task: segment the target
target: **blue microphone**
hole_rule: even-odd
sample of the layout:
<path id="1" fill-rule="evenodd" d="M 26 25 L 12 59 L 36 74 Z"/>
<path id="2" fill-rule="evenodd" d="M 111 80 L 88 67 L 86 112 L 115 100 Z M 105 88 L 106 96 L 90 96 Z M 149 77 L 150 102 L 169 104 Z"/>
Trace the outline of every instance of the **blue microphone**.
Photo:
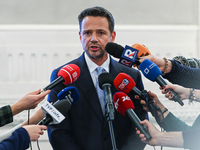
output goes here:
<path id="1" fill-rule="evenodd" d="M 140 69 L 145 77 L 154 82 L 155 81 L 162 87 L 168 84 L 162 76 L 162 73 L 159 68 L 156 64 L 147 59 L 145 59 L 139 66 Z M 182 107 L 184 104 L 180 98 L 180 97 L 174 90 L 170 89 L 167 90 L 170 91 L 171 91 L 173 96 L 172 100 L 173 99 L 176 103 L 177 101 Z"/>
<path id="2" fill-rule="evenodd" d="M 77 89 L 75 87 L 71 86 L 69 87 L 67 87 L 60 91 L 57 96 L 59 100 L 67 99 L 71 104 L 72 106 L 74 104 L 79 100 L 80 96 Z"/>

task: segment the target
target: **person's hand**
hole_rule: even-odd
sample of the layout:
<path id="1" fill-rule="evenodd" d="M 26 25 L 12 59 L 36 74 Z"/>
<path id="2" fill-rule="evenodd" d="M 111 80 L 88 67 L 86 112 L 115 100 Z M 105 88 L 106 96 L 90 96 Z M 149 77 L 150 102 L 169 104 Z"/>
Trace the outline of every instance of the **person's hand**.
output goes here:
<path id="1" fill-rule="evenodd" d="M 151 136 L 152 137 L 151 140 L 147 141 L 146 142 L 146 138 L 144 134 L 142 134 L 136 127 L 136 134 L 138 134 L 141 139 L 141 141 L 142 141 L 147 144 L 154 146 L 156 146 L 158 142 L 157 140 L 158 140 L 161 134 L 161 132 L 151 123 L 147 120 L 145 118 L 145 120 L 140 122 L 140 124 L 141 124 L 145 125 L 148 129 L 149 133 Z"/>
<path id="2" fill-rule="evenodd" d="M 47 130 L 47 127 L 44 125 L 27 125 L 22 127 L 25 128 L 28 133 L 30 137 L 31 142 L 32 141 L 34 141 L 39 140 L 37 139 L 41 136 L 39 135 L 43 135 L 44 131 L 43 133 L 43 130 Z"/>
<path id="3" fill-rule="evenodd" d="M 169 91 L 168 93 L 168 89 L 172 89 L 180 96 L 181 100 L 187 99 L 189 98 L 190 90 L 189 88 L 186 88 L 182 86 L 175 84 L 169 84 L 161 88 L 162 89 L 162 93 L 166 95 L 164 96 L 170 100 L 172 100 L 173 96 L 171 92 Z"/>
<path id="4" fill-rule="evenodd" d="M 149 59 L 149 60 L 157 65 L 161 71 L 162 72 L 164 72 L 165 67 L 166 63 L 164 59 L 162 58 L 160 58 L 154 55 L 146 55 L 148 56 L 138 57 L 140 58 L 139 61 L 141 64 L 145 59 Z M 168 66 L 166 72 L 167 73 L 169 73 L 170 72 L 172 68 L 172 64 L 170 60 L 168 60 Z M 136 67 L 140 70 L 139 68 L 140 67 L 134 64 L 134 67 Z"/>
<path id="5" fill-rule="evenodd" d="M 155 105 L 156 105 L 163 111 L 165 108 L 165 106 L 161 103 L 156 94 L 155 94 L 150 91 L 148 91 L 149 95 L 154 101 Z M 141 105 L 142 105 L 144 110 L 148 111 L 150 110 L 147 110 L 146 101 L 145 100 L 141 100 L 137 94 L 136 96 L 135 94 L 135 99 L 136 99 L 140 100 Z"/>
<path id="6" fill-rule="evenodd" d="M 12 105 L 11 106 L 11 110 L 12 108 L 13 115 L 15 115 L 24 110 L 33 109 L 37 107 L 38 103 L 39 103 L 44 99 L 46 95 L 50 93 L 50 90 L 48 90 L 42 93 L 39 92 L 41 92 L 40 88 L 39 90 L 31 92 L 26 94 L 22 97 L 16 102 Z"/>

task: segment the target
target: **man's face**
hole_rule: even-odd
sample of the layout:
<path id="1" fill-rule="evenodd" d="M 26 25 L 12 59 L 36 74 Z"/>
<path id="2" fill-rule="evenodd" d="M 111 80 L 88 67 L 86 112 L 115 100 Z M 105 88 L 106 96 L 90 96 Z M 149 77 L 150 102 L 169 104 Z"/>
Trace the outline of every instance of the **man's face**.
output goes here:
<path id="1" fill-rule="evenodd" d="M 81 27 L 81 31 L 79 32 L 80 38 L 82 45 L 83 48 L 89 57 L 92 59 L 107 57 L 108 56 L 103 54 L 105 54 L 105 47 L 108 42 L 114 42 L 115 38 L 115 32 L 114 32 L 111 34 L 110 32 L 107 18 L 103 17 L 98 17 L 88 16 L 83 19 Z"/>

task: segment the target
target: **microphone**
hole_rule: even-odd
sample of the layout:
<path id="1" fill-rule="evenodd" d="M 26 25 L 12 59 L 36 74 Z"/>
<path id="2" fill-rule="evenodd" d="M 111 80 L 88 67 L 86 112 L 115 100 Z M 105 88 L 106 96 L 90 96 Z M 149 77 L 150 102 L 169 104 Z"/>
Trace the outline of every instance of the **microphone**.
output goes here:
<path id="1" fill-rule="evenodd" d="M 162 87 L 168 84 L 162 76 L 162 73 L 159 68 L 156 64 L 147 59 L 145 59 L 139 66 L 140 69 L 145 77 L 154 82 L 155 81 Z M 177 101 L 182 107 L 184 104 L 180 98 L 180 97 L 174 90 L 170 89 L 167 90 L 170 91 L 171 91 L 173 96 L 172 100 L 173 99 L 176 103 Z"/>
<path id="2" fill-rule="evenodd" d="M 113 97 L 115 107 L 119 113 L 125 116 L 125 115 L 129 117 L 130 119 L 134 124 L 140 132 L 144 134 L 147 140 L 147 141 L 151 139 L 151 137 L 146 126 L 145 125 L 141 125 L 140 122 L 141 121 L 138 117 L 133 110 L 135 109 L 134 105 L 129 96 L 122 92 L 116 92 Z"/>
<path id="3" fill-rule="evenodd" d="M 70 101 L 71 105 L 75 104 L 78 100 L 79 100 L 80 96 L 77 89 L 73 86 L 69 86 L 71 87 L 67 87 L 63 89 L 59 92 L 57 96 L 59 100 L 68 99 L 66 100 Z"/>
<path id="4" fill-rule="evenodd" d="M 70 84 L 76 81 L 78 78 L 80 74 L 80 69 L 77 65 L 73 64 L 68 64 L 61 68 L 57 75 L 58 75 L 58 78 L 57 78 L 52 82 L 40 91 L 42 92 L 44 91 L 53 89 L 54 87 L 63 82 L 66 86 L 66 84 Z"/>
<path id="5" fill-rule="evenodd" d="M 71 87 L 67 87 L 63 89 L 59 92 L 57 96 L 58 98 L 58 100 L 54 103 L 56 106 L 56 107 L 53 105 L 55 108 L 56 109 L 58 108 L 56 108 L 58 104 L 56 104 L 60 101 L 66 100 L 70 103 L 70 107 L 69 108 L 79 100 L 80 96 L 77 89 L 73 86 L 69 86 Z M 51 117 L 53 117 L 53 123 L 51 120 L 51 124 L 57 124 L 61 122 L 62 120 L 63 119 L 58 119 L 58 117 L 54 115 L 51 115 L 52 109 L 48 107 L 50 106 L 48 105 L 52 106 L 48 101 L 47 103 L 43 105 L 42 109 L 43 109 L 44 116 L 48 117 L 50 113 Z M 58 115 L 59 113 L 62 118 L 62 114 L 66 113 L 67 112 L 62 113 L 60 110 L 58 113 Z M 67 111 L 70 109 L 66 109 Z M 65 105 L 64 103 L 63 105 Z M 59 105 L 58 107 L 60 107 Z"/>
<path id="6" fill-rule="evenodd" d="M 154 104 L 154 100 L 151 98 L 146 90 L 141 91 L 135 86 L 136 84 L 134 80 L 133 81 L 132 77 L 124 73 L 119 73 L 114 80 L 114 84 L 117 89 L 118 90 L 123 92 L 127 94 L 131 91 L 135 94 L 139 95 L 140 98 L 146 101 L 147 105 L 147 109 L 149 108 L 150 111 L 153 116 L 154 116 L 157 120 L 159 116 L 158 115 L 157 110 L 160 110 L 161 111 L 159 107 L 158 106 Z"/>
<path id="7" fill-rule="evenodd" d="M 105 72 L 103 73 L 98 76 L 99 86 L 104 92 L 105 100 L 107 108 L 107 112 L 110 118 L 108 119 L 113 120 L 114 120 L 114 107 L 112 97 L 111 88 L 113 85 L 113 79 L 111 74 L 107 72 Z"/>
<path id="8" fill-rule="evenodd" d="M 50 104 L 47 100 L 42 106 L 42 107 L 47 113 L 46 112 L 46 117 L 45 117 L 36 125 L 46 125 L 46 126 L 50 124 L 52 121 L 52 124 L 57 124 L 61 122 L 65 119 L 64 114 L 70 109 L 71 105 L 70 101 L 69 101 L 65 99 L 65 100 L 60 101 L 56 101 L 53 106 L 52 104 Z"/>
<path id="9" fill-rule="evenodd" d="M 118 44 L 112 42 L 108 42 L 106 46 L 105 45 L 105 50 L 111 55 L 117 58 L 120 58 L 119 63 L 120 63 L 129 67 L 132 67 L 133 64 L 137 64 L 138 66 L 140 63 L 138 58 L 146 55 L 150 55 L 151 54 L 149 50 L 144 45 L 137 43 L 133 44 L 132 47 L 126 45 L 125 48 Z"/>

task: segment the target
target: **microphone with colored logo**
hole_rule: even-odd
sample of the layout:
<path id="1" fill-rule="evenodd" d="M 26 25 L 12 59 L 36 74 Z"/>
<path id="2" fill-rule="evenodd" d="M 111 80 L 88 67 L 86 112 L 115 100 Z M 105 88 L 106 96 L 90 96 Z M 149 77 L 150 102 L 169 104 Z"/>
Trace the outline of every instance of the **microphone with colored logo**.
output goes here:
<path id="1" fill-rule="evenodd" d="M 73 86 L 69 86 L 71 87 L 67 87 L 60 91 L 57 96 L 59 100 L 61 100 L 66 99 L 70 101 L 71 105 L 75 104 L 78 100 L 79 100 L 80 96 L 77 89 Z"/>
<path id="2" fill-rule="evenodd" d="M 140 123 L 141 120 L 138 117 L 135 113 L 134 111 L 135 109 L 134 105 L 129 96 L 122 92 L 117 92 L 113 97 L 115 107 L 118 112 L 124 116 L 125 116 L 125 115 L 129 117 L 129 118 L 134 124 L 140 132 L 144 134 L 147 140 L 147 141 L 151 139 L 151 137 L 146 126 L 141 124 Z"/>
<path id="3" fill-rule="evenodd" d="M 68 112 L 67 111 L 70 109 L 71 105 L 71 104 L 68 99 L 67 101 L 66 99 L 61 101 L 56 101 L 53 105 L 51 104 L 47 101 L 42 105 L 43 112 L 47 113 L 46 114 L 44 118 L 37 124 L 39 125 L 49 125 L 50 123 L 52 124 L 56 124 L 60 123 L 65 119 L 64 114 Z"/>
<path id="4" fill-rule="evenodd" d="M 112 42 L 108 42 L 105 48 L 106 51 L 111 55 L 117 58 L 120 58 L 119 63 L 120 63 L 129 67 L 132 67 L 133 64 L 137 64 L 138 65 L 140 64 L 139 59 L 139 57 L 151 54 L 149 50 L 143 45 L 138 43 L 133 44 L 132 47 L 126 45 L 125 48 L 118 44 Z"/>
<path id="5" fill-rule="evenodd" d="M 63 107 L 66 107 L 66 109 L 68 112 L 68 106 L 64 106 L 67 104 L 62 103 L 60 104 L 59 100 L 60 101 L 66 100 L 69 101 L 64 103 L 70 103 L 70 107 L 69 108 L 79 100 L 80 96 L 77 89 L 75 87 L 71 86 L 72 87 L 67 87 L 60 91 L 57 96 L 58 98 L 58 99 L 53 105 L 48 102 L 44 103 L 42 107 L 43 113 L 45 117 L 45 118 L 49 118 L 48 119 L 44 119 L 40 122 L 47 122 L 53 124 L 57 124 L 61 122 L 65 117 L 62 115 L 66 113 L 62 108 L 61 106 L 57 106 L 63 104 Z M 62 110 L 57 110 L 58 108 Z"/>
<path id="6" fill-rule="evenodd" d="M 154 82 L 155 81 L 162 87 L 168 84 L 162 76 L 162 73 L 159 68 L 156 64 L 147 59 L 145 59 L 139 66 L 140 69 L 145 77 Z M 184 104 L 180 98 L 180 97 L 174 90 L 170 89 L 168 89 L 169 92 L 170 90 L 173 96 L 172 100 L 173 99 L 176 103 L 177 101 L 182 107 Z"/>
<path id="7" fill-rule="evenodd" d="M 80 69 L 77 65 L 73 64 L 69 64 L 61 68 L 57 75 L 58 75 L 58 78 L 57 78 L 44 88 L 40 91 L 42 92 L 44 91 L 53 89 L 54 87 L 63 82 L 66 86 L 66 84 L 70 84 L 76 81 L 78 78 L 80 74 Z"/>
<path id="8" fill-rule="evenodd" d="M 134 80 L 133 81 L 132 77 L 124 73 L 119 73 L 114 80 L 114 84 L 116 88 L 120 91 L 124 92 L 124 93 L 128 94 L 132 91 L 134 94 L 138 95 L 141 99 L 145 100 L 147 105 L 147 109 L 149 108 L 150 111 L 152 115 L 153 116 L 157 119 L 159 119 L 159 117 L 157 111 L 158 110 L 159 112 L 159 110 L 161 111 L 159 107 L 158 106 L 154 104 L 154 100 L 151 98 L 146 90 L 141 91 L 135 86 L 136 84 Z"/>

